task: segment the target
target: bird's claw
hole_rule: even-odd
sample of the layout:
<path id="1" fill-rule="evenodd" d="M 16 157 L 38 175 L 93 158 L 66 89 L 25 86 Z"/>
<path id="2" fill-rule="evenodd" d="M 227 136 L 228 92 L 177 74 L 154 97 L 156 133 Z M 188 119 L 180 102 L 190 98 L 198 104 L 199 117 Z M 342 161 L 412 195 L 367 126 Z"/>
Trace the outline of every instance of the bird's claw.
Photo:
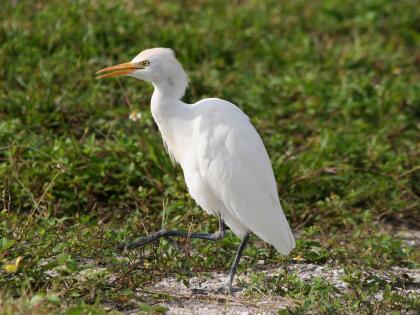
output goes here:
<path id="1" fill-rule="evenodd" d="M 232 296 L 234 292 L 233 288 L 232 287 L 232 283 L 228 281 L 223 285 L 221 286 L 215 291 L 218 293 L 227 295 Z"/>
<path id="2" fill-rule="evenodd" d="M 123 252 L 131 249 L 132 249 L 130 245 L 132 243 L 130 242 L 123 242 L 119 244 L 118 244 L 116 248 L 118 248 L 116 249 Z"/>
<path id="3" fill-rule="evenodd" d="M 170 242 L 175 243 L 178 245 L 174 240 L 172 240 L 170 236 L 166 235 L 168 233 L 164 230 L 162 230 L 152 233 L 147 236 L 135 239 L 136 240 L 120 243 L 117 247 L 117 249 L 122 250 L 133 250 L 133 249 L 141 247 L 147 244 L 156 242 L 161 238 L 163 237 L 170 241 Z"/>
<path id="4" fill-rule="evenodd" d="M 226 286 L 222 286 L 220 287 L 215 291 L 218 293 L 226 295 L 231 296 L 233 295 L 233 291 L 232 287 Z"/>
<path id="5" fill-rule="evenodd" d="M 230 283 L 226 283 L 225 286 L 225 291 L 227 295 L 231 296 L 233 295 L 233 291 L 232 284 Z"/>
<path id="6" fill-rule="evenodd" d="M 151 242 L 151 240 L 147 238 L 140 238 L 133 241 L 131 241 L 123 242 L 117 245 L 117 249 L 121 251 L 133 250 L 133 249 L 141 247 Z"/>

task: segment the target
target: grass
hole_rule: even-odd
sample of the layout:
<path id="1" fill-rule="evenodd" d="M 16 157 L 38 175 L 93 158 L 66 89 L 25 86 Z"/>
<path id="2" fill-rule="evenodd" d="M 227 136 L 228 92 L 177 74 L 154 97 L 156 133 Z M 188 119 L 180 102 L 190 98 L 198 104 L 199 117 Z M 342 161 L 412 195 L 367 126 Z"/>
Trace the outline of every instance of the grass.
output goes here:
<path id="1" fill-rule="evenodd" d="M 387 271 L 392 267 L 419 268 L 419 248 L 411 247 L 394 232 L 404 227 L 419 229 L 419 151 L 420 57 L 418 49 L 420 8 L 414 0 L 324 1 L 254 1 L 205 1 L 160 3 L 153 1 L 80 1 L 3 1 L 0 15 L 0 206 L 0 314 L 32 313 L 102 314 L 108 306 L 116 312 L 136 308 L 145 313 L 164 311 L 157 300 L 133 301 L 135 289 L 144 287 L 162 277 L 172 274 L 185 281 L 196 272 L 227 271 L 239 240 L 232 235 L 217 244 L 195 241 L 180 244 L 181 250 L 167 242 L 121 257 L 114 249 L 115 244 L 130 237 L 158 229 L 162 226 L 210 232 L 217 228 L 216 220 L 205 215 L 188 196 L 180 168 L 173 165 L 165 152 L 148 108 L 152 87 L 130 79 L 96 81 L 93 73 L 102 67 L 129 60 L 142 49 L 159 46 L 173 48 L 189 74 L 191 83 L 184 101 L 192 102 L 214 95 L 235 102 L 249 115 L 264 141 L 271 158 L 285 212 L 293 228 L 299 235 L 297 247 L 290 257 L 283 257 L 255 238 L 246 251 L 239 272 L 253 271 L 261 260 L 267 265 L 292 266 L 296 261 L 344 267 L 343 281 L 352 289 L 342 293 L 325 279 L 317 278 L 305 283 L 294 273 L 284 273 L 264 279 L 259 272 L 251 272 L 252 284 L 246 293 L 252 296 L 262 294 L 281 295 L 296 301 L 292 313 L 357 313 L 414 312 L 419 306 L 419 297 L 400 294 L 401 279 L 383 280 L 365 276 L 369 270 Z M 131 111 L 139 111 L 143 117 L 137 123 L 127 119 Z M 18 256 L 22 259 L 15 272 L 6 272 L 5 266 L 14 264 Z M 378 292 L 384 295 L 382 299 L 371 299 Z M 383 229 L 385 223 L 394 227 L 391 231 Z"/>

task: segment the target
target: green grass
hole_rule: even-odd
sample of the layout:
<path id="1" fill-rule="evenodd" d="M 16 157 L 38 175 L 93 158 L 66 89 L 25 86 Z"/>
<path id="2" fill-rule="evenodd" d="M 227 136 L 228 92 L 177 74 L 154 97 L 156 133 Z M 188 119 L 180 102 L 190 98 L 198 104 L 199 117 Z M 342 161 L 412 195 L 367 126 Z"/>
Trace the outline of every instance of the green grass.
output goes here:
<path id="1" fill-rule="evenodd" d="M 343 293 L 321 278 L 306 284 L 294 275 L 285 274 L 265 280 L 256 273 L 249 294 L 261 292 L 289 297 L 297 301 L 293 312 L 354 313 L 414 311 L 420 302 L 418 298 L 398 295 L 398 278 L 388 283 L 367 280 L 361 270 L 387 270 L 393 266 L 419 268 L 419 250 L 381 228 L 383 223 L 419 229 L 419 162 L 420 54 L 420 7 L 416 1 L 282 1 L 217 1 L 169 2 L 159 5 L 157 1 L 2 1 L 0 14 L 0 188 L 2 192 L 0 220 L 0 313 L 8 314 L 34 312 L 102 313 L 105 305 L 115 305 L 117 312 L 127 309 L 134 290 L 169 274 L 185 279 L 198 271 L 227 271 L 239 240 L 232 236 L 216 244 L 197 241 L 181 244 L 182 251 L 165 241 L 158 246 L 131 253 L 123 260 L 113 248 L 121 240 L 166 226 L 209 232 L 217 228 L 216 220 L 205 215 L 188 196 L 180 168 L 174 167 L 164 149 L 148 108 L 152 87 L 132 79 L 97 81 L 94 77 L 95 70 L 129 60 L 144 48 L 161 46 L 173 48 L 190 76 L 190 87 L 184 100 L 190 103 L 209 96 L 227 99 L 237 104 L 249 115 L 264 141 L 271 158 L 285 212 L 299 237 L 296 249 L 290 257 L 282 257 L 268 246 L 256 241 L 247 249 L 239 271 L 253 270 L 261 259 L 267 264 L 291 265 L 296 257 L 310 263 L 344 266 L 346 276 L 342 279 L 355 289 Z M 162 312 L 152 301 L 138 301 L 143 312 Z M 23 256 L 17 273 L 6 273 L 2 267 Z M 132 110 L 141 111 L 142 119 L 135 123 L 127 118 Z M 371 302 L 370 297 L 379 291 L 384 292 L 384 300 Z M 55 270 L 57 277 L 48 277 L 47 270 Z M 112 276 L 118 279 L 111 285 L 105 280 Z"/>

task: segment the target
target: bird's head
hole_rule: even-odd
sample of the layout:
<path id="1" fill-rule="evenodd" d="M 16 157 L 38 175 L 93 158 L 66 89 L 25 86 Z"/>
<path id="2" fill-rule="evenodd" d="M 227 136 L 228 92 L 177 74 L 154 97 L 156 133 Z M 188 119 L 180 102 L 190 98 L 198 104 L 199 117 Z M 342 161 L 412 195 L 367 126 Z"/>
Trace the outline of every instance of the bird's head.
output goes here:
<path id="1" fill-rule="evenodd" d="M 96 74 L 99 74 L 98 78 L 105 78 L 119 76 L 130 76 L 138 79 L 147 81 L 153 84 L 165 93 L 171 93 L 178 97 L 182 97 L 188 84 L 188 78 L 180 63 L 178 62 L 172 49 L 166 48 L 154 48 L 150 49 L 147 49 L 138 54 L 135 58 L 128 62 L 116 65 L 99 70 Z"/>

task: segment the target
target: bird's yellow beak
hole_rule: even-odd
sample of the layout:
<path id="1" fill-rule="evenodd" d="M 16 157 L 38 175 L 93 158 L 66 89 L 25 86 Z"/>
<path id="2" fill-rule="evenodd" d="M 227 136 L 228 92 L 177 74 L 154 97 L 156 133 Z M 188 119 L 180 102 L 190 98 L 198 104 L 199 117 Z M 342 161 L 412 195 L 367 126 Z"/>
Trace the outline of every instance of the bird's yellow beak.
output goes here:
<path id="1" fill-rule="evenodd" d="M 98 79 L 103 78 L 126 75 L 129 74 L 138 69 L 142 69 L 143 68 L 131 62 L 126 62 L 128 63 L 124 63 L 108 67 L 100 70 L 94 74 L 98 74 L 105 73 L 97 77 Z"/>

